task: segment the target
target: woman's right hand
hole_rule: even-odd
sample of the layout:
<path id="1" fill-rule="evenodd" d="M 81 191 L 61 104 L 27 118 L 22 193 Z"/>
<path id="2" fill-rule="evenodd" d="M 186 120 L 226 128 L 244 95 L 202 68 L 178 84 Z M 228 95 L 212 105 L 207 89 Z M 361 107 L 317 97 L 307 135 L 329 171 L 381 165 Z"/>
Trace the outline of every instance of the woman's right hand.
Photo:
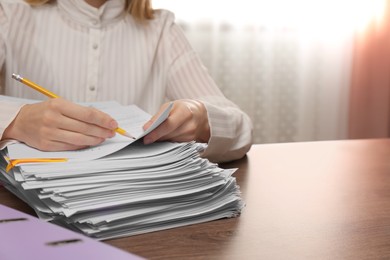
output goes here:
<path id="1" fill-rule="evenodd" d="M 107 138 L 112 138 L 115 134 L 115 130 L 118 126 L 117 122 L 107 114 L 92 107 L 85 107 L 71 102 L 61 98 L 54 98 L 43 102 L 24 105 L 16 117 L 4 132 L 2 139 L 15 139 L 35 148 L 46 151 L 52 151 L 75 150 L 84 148 L 102 143 Z"/>

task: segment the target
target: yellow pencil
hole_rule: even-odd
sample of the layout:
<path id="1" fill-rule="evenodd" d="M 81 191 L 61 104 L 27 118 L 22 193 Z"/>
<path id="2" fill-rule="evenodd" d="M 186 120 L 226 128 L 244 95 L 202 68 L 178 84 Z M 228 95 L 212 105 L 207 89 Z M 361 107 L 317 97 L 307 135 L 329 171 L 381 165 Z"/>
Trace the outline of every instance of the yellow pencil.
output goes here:
<path id="1" fill-rule="evenodd" d="M 33 82 L 14 73 L 13 75 L 12 73 L 12 78 L 26 85 L 51 98 L 58 98 L 59 96 L 40 86 Z M 116 132 L 122 135 L 130 138 L 135 139 L 135 138 L 123 129 L 119 127 L 115 129 Z"/>

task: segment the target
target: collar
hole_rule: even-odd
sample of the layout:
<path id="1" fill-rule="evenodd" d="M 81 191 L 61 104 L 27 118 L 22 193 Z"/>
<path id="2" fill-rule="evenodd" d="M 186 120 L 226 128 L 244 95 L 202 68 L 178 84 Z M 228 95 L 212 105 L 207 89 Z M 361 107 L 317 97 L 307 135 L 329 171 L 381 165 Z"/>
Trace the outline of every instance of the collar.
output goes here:
<path id="1" fill-rule="evenodd" d="M 123 17 L 125 13 L 125 0 L 107 0 L 100 8 L 96 8 L 90 5 L 83 0 L 57 0 L 59 10 L 65 15 L 69 17 L 73 20 L 87 26 L 92 27 L 99 27 L 107 25 L 116 21 Z"/>

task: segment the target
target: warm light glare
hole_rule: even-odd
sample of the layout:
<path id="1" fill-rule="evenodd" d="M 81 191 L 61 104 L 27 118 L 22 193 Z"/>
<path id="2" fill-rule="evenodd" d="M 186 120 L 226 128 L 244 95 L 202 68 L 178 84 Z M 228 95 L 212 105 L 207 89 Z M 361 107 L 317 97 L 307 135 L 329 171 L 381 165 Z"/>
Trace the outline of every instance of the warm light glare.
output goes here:
<path id="1" fill-rule="evenodd" d="M 236 27 L 240 27 L 249 24 L 263 25 L 269 27 L 289 27 L 302 29 L 307 31 L 323 29 L 330 30 L 336 30 L 340 32 L 344 30 L 361 29 L 374 19 L 380 19 L 383 14 L 386 0 L 277 0 L 242 0 L 238 1 L 234 0 L 200 0 L 194 1 L 172 0 L 158 0 L 153 2 L 154 7 L 172 10 L 176 15 L 179 20 L 184 20 L 190 22 L 204 20 L 218 22 L 228 22 Z"/>

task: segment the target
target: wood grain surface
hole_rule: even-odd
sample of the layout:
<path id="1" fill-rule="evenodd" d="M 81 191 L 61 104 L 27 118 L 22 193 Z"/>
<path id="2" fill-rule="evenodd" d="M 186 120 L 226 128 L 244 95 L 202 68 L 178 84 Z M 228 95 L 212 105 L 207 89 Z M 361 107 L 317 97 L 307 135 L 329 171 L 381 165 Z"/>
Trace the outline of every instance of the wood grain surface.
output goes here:
<path id="1" fill-rule="evenodd" d="M 104 242 L 149 259 L 390 259 L 390 140 L 385 139 L 369 140 L 332 141 L 278 144 L 254 145 L 246 157 L 236 162 L 220 165 L 227 168 L 238 167 L 236 175 L 246 205 L 241 215 L 237 218 L 227 219 L 124 238 L 109 240 Z M 0 187 L 0 203 L 31 214 L 35 214 L 29 207 L 2 187 Z"/>

